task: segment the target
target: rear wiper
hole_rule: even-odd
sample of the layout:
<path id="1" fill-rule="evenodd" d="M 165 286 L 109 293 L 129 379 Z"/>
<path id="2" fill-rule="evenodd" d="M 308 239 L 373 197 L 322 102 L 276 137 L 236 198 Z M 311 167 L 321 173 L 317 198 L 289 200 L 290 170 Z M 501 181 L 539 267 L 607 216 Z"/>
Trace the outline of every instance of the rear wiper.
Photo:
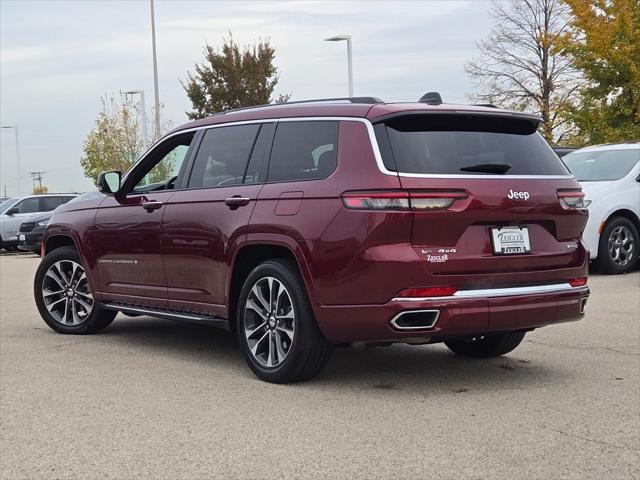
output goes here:
<path id="1" fill-rule="evenodd" d="M 511 165 L 507 163 L 487 163 L 485 164 L 476 164 L 460 168 L 461 171 L 475 172 L 494 173 L 502 174 L 507 172 L 511 167 Z"/>

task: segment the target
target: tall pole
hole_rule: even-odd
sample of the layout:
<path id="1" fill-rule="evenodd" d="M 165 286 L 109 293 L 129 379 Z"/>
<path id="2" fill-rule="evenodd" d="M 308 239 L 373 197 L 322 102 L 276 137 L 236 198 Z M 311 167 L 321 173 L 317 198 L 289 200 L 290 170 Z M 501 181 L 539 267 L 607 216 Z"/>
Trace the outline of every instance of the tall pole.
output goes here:
<path id="1" fill-rule="evenodd" d="M 349 97 L 353 97 L 353 76 L 352 53 L 352 48 L 351 37 L 349 36 L 346 41 L 347 43 L 348 68 L 349 86 Z"/>
<path id="2" fill-rule="evenodd" d="M 154 4 L 153 0 L 150 0 L 151 21 L 152 37 L 153 71 L 154 69 L 154 83 L 155 105 L 155 137 L 157 138 L 161 135 L 160 124 L 160 107 L 158 83 L 157 57 L 156 50 L 155 20 L 154 15 Z"/>
<path id="3" fill-rule="evenodd" d="M 17 166 L 16 175 L 16 183 L 17 195 L 21 194 L 20 193 L 20 152 L 19 145 L 18 126 L 2 126 L 1 129 L 13 129 L 15 133 L 15 139 L 16 161 Z"/>

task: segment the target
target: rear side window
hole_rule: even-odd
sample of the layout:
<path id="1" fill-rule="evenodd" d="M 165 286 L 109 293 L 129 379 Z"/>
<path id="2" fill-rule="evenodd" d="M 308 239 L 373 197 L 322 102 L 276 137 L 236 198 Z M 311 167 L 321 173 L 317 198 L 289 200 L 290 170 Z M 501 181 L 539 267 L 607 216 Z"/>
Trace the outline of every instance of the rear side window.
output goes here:
<path id="1" fill-rule="evenodd" d="M 231 186 L 243 183 L 244 176 L 248 161 L 252 151 L 260 125 L 256 124 L 213 128 L 206 131 L 199 147 L 187 188 L 205 188 Z"/>
<path id="2" fill-rule="evenodd" d="M 338 121 L 294 121 L 292 122 L 282 122 L 278 124 L 274 140 L 269 164 L 268 181 L 272 182 L 300 180 L 309 180 L 326 178 L 335 170 L 337 161 L 338 127 Z"/>
<path id="3" fill-rule="evenodd" d="M 462 115 L 418 115 L 401 117 L 386 122 L 384 132 L 377 125 L 376 133 L 385 165 L 402 173 L 425 174 L 447 174 L 482 175 L 502 173 L 509 175 L 569 175 L 568 170 L 539 133 L 534 122 L 511 117 Z"/>
<path id="4" fill-rule="evenodd" d="M 72 197 L 47 196 L 48 197 L 40 197 L 40 211 L 45 212 L 51 211 L 70 200 Z"/>

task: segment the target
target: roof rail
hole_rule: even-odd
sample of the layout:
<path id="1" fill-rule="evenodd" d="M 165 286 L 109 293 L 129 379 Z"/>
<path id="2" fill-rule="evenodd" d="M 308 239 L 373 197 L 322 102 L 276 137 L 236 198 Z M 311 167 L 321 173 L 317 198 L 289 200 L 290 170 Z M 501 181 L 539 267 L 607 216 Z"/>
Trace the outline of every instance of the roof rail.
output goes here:
<path id="1" fill-rule="evenodd" d="M 283 106 L 304 104 L 317 103 L 349 103 L 372 104 L 384 103 L 383 101 L 376 97 L 365 97 L 338 97 L 334 98 L 312 99 L 289 102 L 276 103 L 270 104 L 265 104 L 247 107 L 241 107 L 221 112 L 222 114 L 226 114 L 241 111 L 255 109 L 278 106 Z"/>

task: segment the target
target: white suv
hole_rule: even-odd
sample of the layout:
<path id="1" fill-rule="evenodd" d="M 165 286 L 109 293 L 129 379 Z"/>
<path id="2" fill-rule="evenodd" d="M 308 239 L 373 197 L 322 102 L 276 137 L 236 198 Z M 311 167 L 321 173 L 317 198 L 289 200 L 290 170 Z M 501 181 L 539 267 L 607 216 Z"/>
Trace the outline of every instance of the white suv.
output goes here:
<path id="1" fill-rule="evenodd" d="M 632 270 L 638 261 L 640 250 L 640 142 L 594 146 L 581 149 L 566 155 L 563 160 L 574 175 L 581 183 L 587 200 L 591 201 L 589 207 L 589 219 L 583 234 L 583 240 L 589 249 L 591 258 L 603 272 L 614 274 L 624 273 Z"/>
<path id="2" fill-rule="evenodd" d="M 33 216 L 45 212 L 51 211 L 77 196 L 76 194 L 48 194 L 46 195 L 31 195 L 9 198 L 0 204 L 0 248 L 12 248 L 16 247 L 18 242 L 17 235 L 21 223 Z"/>

